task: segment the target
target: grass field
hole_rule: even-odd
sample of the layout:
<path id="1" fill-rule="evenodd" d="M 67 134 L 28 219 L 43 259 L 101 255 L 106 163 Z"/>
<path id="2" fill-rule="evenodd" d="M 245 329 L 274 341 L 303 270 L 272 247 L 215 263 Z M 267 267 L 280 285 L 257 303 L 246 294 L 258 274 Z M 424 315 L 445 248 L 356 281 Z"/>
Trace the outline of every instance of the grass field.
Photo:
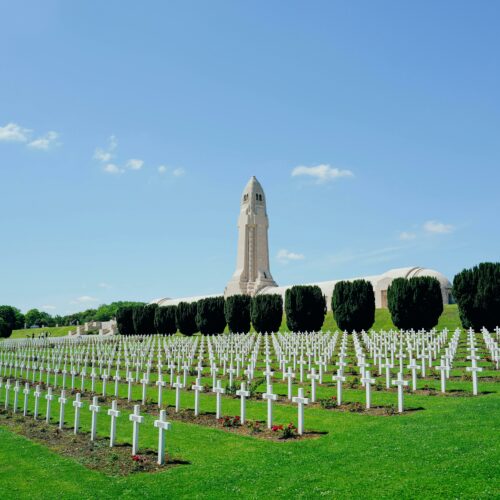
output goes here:
<path id="1" fill-rule="evenodd" d="M 471 391 L 471 381 L 459 378 L 464 374 L 466 347 L 462 342 L 447 388 L 458 392 L 448 396 L 405 394 L 405 406 L 421 410 L 393 416 L 376 416 L 328 411 L 321 408 L 307 408 L 305 412 L 306 429 L 328 432 L 315 440 L 275 442 L 227 433 L 222 430 L 175 421 L 167 436 L 167 453 L 190 462 L 155 474 L 135 474 L 125 477 L 111 477 L 90 470 L 72 460 L 61 456 L 0 426 L 0 490 L 5 498 L 184 498 L 448 498 L 500 498 L 500 402 L 498 373 L 488 361 L 480 363 L 484 369 L 479 387 L 483 394 L 473 398 L 461 391 Z M 156 449 L 157 432 L 152 424 L 153 416 L 146 416 L 140 435 L 140 446 Z M 297 422 L 296 407 L 288 405 L 275 405 L 275 423 Z M 252 399 L 247 406 L 247 418 L 257 420 L 265 420 L 265 403 Z M 396 392 L 382 390 L 372 393 L 373 405 L 397 404 Z M 125 414 L 118 421 L 118 441 L 131 442 L 131 424 Z M 223 415 L 239 414 L 239 400 L 224 396 Z M 109 436 L 109 420 L 102 407 L 98 422 L 98 435 Z M 212 412 L 216 409 L 213 395 L 201 394 L 201 410 Z M 346 389 L 344 395 L 346 400 L 364 402 L 364 390 Z M 335 395 L 335 386 L 324 384 L 318 387 L 318 399 Z M 193 407 L 193 392 L 182 391 L 182 407 Z M 91 426 L 87 398 L 81 421 L 85 431 Z M 286 387 L 278 376 L 274 385 L 275 392 L 286 395 Z M 440 380 L 426 379 L 418 382 L 438 389 Z M 166 403 L 173 405 L 175 392 L 165 390 Z M 67 404 L 66 421 L 71 425 L 74 410 Z M 133 399 L 140 399 L 141 385 L 134 385 Z M 153 385 L 147 396 L 156 402 L 156 390 Z M 53 405 L 53 420 L 57 421 L 57 405 Z M 120 388 L 120 396 L 125 397 L 126 385 Z M 42 416 L 45 405 L 45 399 L 39 404 Z M 0 406 L 5 395 L 0 390 Z"/>
<path id="2" fill-rule="evenodd" d="M 26 338 L 34 334 L 37 338 L 41 333 L 48 332 L 54 337 L 66 336 L 70 330 L 75 330 L 75 326 L 64 326 L 62 327 L 52 327 L 40 328 L 26 329 L 14 330 L 10 338 Z"/>

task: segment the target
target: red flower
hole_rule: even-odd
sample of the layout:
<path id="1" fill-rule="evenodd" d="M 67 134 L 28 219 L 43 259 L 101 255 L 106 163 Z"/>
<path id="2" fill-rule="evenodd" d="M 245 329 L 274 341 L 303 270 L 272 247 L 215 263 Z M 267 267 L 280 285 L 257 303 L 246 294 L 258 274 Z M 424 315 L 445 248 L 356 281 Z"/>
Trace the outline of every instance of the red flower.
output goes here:
<path id="1" fill-rule="evenodd" d="M 138 455 L 133 455 L 132 458 L 133 461 L 137 462 L 141 461 L 141 457 Z"/>

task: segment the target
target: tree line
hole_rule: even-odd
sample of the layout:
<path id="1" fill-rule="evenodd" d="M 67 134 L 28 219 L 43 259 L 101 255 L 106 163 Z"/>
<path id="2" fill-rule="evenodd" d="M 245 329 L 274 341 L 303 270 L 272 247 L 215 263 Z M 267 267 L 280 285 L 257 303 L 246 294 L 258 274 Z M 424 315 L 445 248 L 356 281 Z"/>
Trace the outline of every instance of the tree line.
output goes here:
<path id="1" fill-rule="evenodd" d="M 202 299 L 193 303 L 181 302 L 176 306 L 159 307 L 155 304 L 135 307 L 125 307 L 118 310 L 117 317 L 119 331 L 127 335 L 150 333 L 173 334 L 178 331 L 186 336 L 199 332 L 206 334 L 215 334 L 223 332 L 227 325 L 230 332 L 239 333 L 249 332 L 251 325 L 259 332 L 274 332 L 280 329 L 284 311 L 288 329 L 297 332 L 308 332 L 321 330 L 327 311 L 325 296 L 317 285 L 292 286 L 286 291 L 284 304 L 281 295 L 258 295 L 254 297 L 235 295 L 225 299 L 221 296 Z M 476 331 L 484 327 L 492 329 L 500 325 L 500 263 L 485 263 L 470 269 L 464 270 L 454 278 L 453 293 L 458 304 L 462 325 L 466 328 L 473 327 Z M 439 281 L 432 277 L 415 277 L 410 279 L 398 278 L 393 280 L 387 291 L 388 307 L 394 325 L 400 329 L 428 330 L 436 326 L 443 311 L 443 298 Z M 371 329 L 375 320 L 375 297 L 372 284 L 365 280 L 339 281 L 334 288 L 330 306 L 339 329 L 350 332 Z"/>
<path id="2" fill-rule="evenodd" d="M 135 302 L 117 302 L 70 316 L 52 318 L 48 314 L 33 309 L 23 315 L 19 309 L 11 306 L 0 306 L 0 337 L 8 337 L 14 329 L 23 328 L 25 321 L 29 326 L 40 323 L 51 327 L 57 321 L 60 325 L 109 320 L 116 316 L 119 332 L 125 335 L 150 334 L 173 334 L 178 331 L 186 336 L 199 332 L 210 335 L 223 332 L 227 324 L 229 331 L 236 333 L 247 333 L 252 326 L 258 332 L 275 332 L 280 329 L 284 312 L 289 330 L 299 332 L 317 331 L 321 329 L 327 312 L 326 299 L 319 286 L 293 286 L 286 291 L 284 304 L 281 295 L 274 294 L 254 296 L 236 295 L 226 298 L 221 296 L 202 299 L 193 303 L 181 302 L 176 306 L 159 307 L 155 304 L 147 305 Z M 491 330 L 500 325 L 500 263 L 482 263 L 470 269 L 465 269 L 454 277 L 452 293 L 458 305 L 461 322 L 464 328 L 472 328 L 477 331 L 484 327 Z M 398 278 L 393 280 L 387 291 L 388 307 L 394 325 L 400 329 L 430 329 L 436 326 L 443 311 L 443 300 L 439 281 L 432 277 L 415 277 L 410 279 Z M 371 329 L 375 320 L 375 296 L 371 283 L 365 280 L 339 281 L 334 288 L 331 301 L 331 307 L 335 321 L 341 330 L 351 332 Z"/>
<path id="3" fill-rule="evenodd" d="M 94 309 L 90 309 L 64 316 L 58 315 L 52 316 L 48 313 L 35 308 L 28 310 L 24 315 L 18 308 L 7 305 L 0 306 L 0 337 L 9 337 L 13 330 L 17 330 L 25 328 L 38 327 L 71 326 L 94 321 L 108 321 L 116 317 L 117 310 L 121 307 L 126 306 L 142 306 L 146 303 L 140 302 L 119 301 L 109 304 L 103 304 Z"/>

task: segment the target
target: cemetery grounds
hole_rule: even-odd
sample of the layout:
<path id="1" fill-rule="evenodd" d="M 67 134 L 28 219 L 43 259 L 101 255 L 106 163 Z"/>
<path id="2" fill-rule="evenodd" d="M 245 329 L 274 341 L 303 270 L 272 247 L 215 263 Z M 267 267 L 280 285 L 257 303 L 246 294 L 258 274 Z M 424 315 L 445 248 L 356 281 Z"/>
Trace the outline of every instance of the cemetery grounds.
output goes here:
<path id="1" fill-rule="evenodd" d="M 394 332 L 382 331 L 347 336 L 339 332 L 308 335 L 283 333 L 267 336 L 252 333 L 242 336 L 187 337 L 102 338 L 10 340 L 0 343 L 0 490 L 2 498 L 193 498 L 292 498 L 336 497 L 359 498 L 500 498 L 500 443 L 499 350 L 500 332 L 444 331 L 405 334 L 402 343 Z M 154 423 L 158 418 L 158 361 L 165 386 L 161 388 L 162 406 L 171 425 L 165 432 L 166 465 L 156 466 L 159 432 Z M 304 410 L 304 434 L 282 439 L 288 425 L 298 426 L 298 404 L 289 400 L 289 379 L 294 398 L 301 388 L 308 402 Z M 133 459 L 131 415 L 136 404 L 144 420 L 139 427 L 138 449 Z M 109 448 L 111 400 L 116 400 L 120 415 L 116 420 L 116 444 Z M 268 402 L 261 396 L 270 390 L 278 399 L 272 402 L 273 430 L 267 430 Z M 77 392 L 83 401 L 77 437 L 73 432 Z M 216 380 L 225 391 L 220 397 L 221 420 L 216 418 L 217 397 L 212 390 Z M 59 431 L 63 370 L 66 399 L 62 429 Z M 246 382 L 245 424 L 241 425 L 243 397 L 235 392 Z M 331 377 L 342 376 L 342 404 L 338 406 L 338 382 Z M 15 380 L 19 381 L 17 412 L 13 412 Z M 49 386 L 52 392 L 50 422 L 46 423 Z M 402 402 L 395 383 L 400 373 L 407 386 L 401 386 Z M 33 419 L 36 385 L 39 390 L 37 421 Z M 91 442 L 92 415 L 95 419 L 96 440 Z M 30 388 L 23 417 L 25 382 Z M 193 417 L 196 395 L 199 399 L 199 417 Z M 93 398 L 100 412 L 88 411 Z M 473 378 L 477 375 L 477 395 L 473 395 Z M 203 386 L 203 392 L 192 391 L 192 386 Z M 177 380 L 182 388 L 171 387 Z M 179 411 L 175 411 L 177 392 Z"/>

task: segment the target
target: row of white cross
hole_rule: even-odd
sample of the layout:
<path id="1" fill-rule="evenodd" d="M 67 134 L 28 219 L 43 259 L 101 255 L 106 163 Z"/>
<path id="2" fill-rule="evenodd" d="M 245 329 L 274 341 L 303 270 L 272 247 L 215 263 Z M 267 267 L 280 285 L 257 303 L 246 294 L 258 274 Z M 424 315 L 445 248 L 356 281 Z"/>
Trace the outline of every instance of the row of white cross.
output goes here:
<path id="1" fill-rule="evenodd" d="M 165 431 L 171 430 L 171 423 L 166 420 L 166 410 L 160 410 L 159 418 L 153 422 L 158 431 L 158 455 L 157 462 L 162 466 L 165 462 Z M 128 416 L 133 425 L 132 455 L 137 455 L 139 448 L 139 427 L 144 421 L 144 416 L 140 415 L 140 405 L 134 405 L 134 412 Z M 110 431 L 109 446 L 114 447 L 116 440 L 116 420 L 121 414 L 117 406 L 117 401 L 113 400 L 107 414 L 110 418 Z M 97 416 L 101 409 L 99 405 L 98 396 L 94 396 L 89 407 L 91 414 L 91 421 L 90 440 L 94 442 L 97 438 Z M 74 408 L 74 418 L 73 431 L 75 435 L 79 432 L 81 411 L 84 406 L 80 393 L 77 393 L 72 404 Z M 57 399 L 59 406 L 59 416 L 58 425 L 59 429 L 63 429 L 65 418 L 65 407 L 68 401 L 64 388 Z M 46 405 L 45 420 L 47 424 L 51 422 L 52 402 L 56 396 L 49 386 L 45 395 Z M 39 402 L 43 395 L 39 384 L 33 392 L 34 398 L 34 405 L 33 416 L 34 420 L 39 420 Z M 19 406 L 18 398 L 21 388 L 18 379 L 12 389 L 14 393 L 12 408 L 14 414 L 18 412 Z M 28 416 L 28 401 L 30 393 L 29 383 L 25 383 L 23 391 L 24 396 L 23 409 L 23 416 Z M 5 397 L 4 406 L 5 410 L 9 410 L 11 382 L 7 380 L 5 384 Z M 0 389 L 4 380 L 0 379 Z"/>

